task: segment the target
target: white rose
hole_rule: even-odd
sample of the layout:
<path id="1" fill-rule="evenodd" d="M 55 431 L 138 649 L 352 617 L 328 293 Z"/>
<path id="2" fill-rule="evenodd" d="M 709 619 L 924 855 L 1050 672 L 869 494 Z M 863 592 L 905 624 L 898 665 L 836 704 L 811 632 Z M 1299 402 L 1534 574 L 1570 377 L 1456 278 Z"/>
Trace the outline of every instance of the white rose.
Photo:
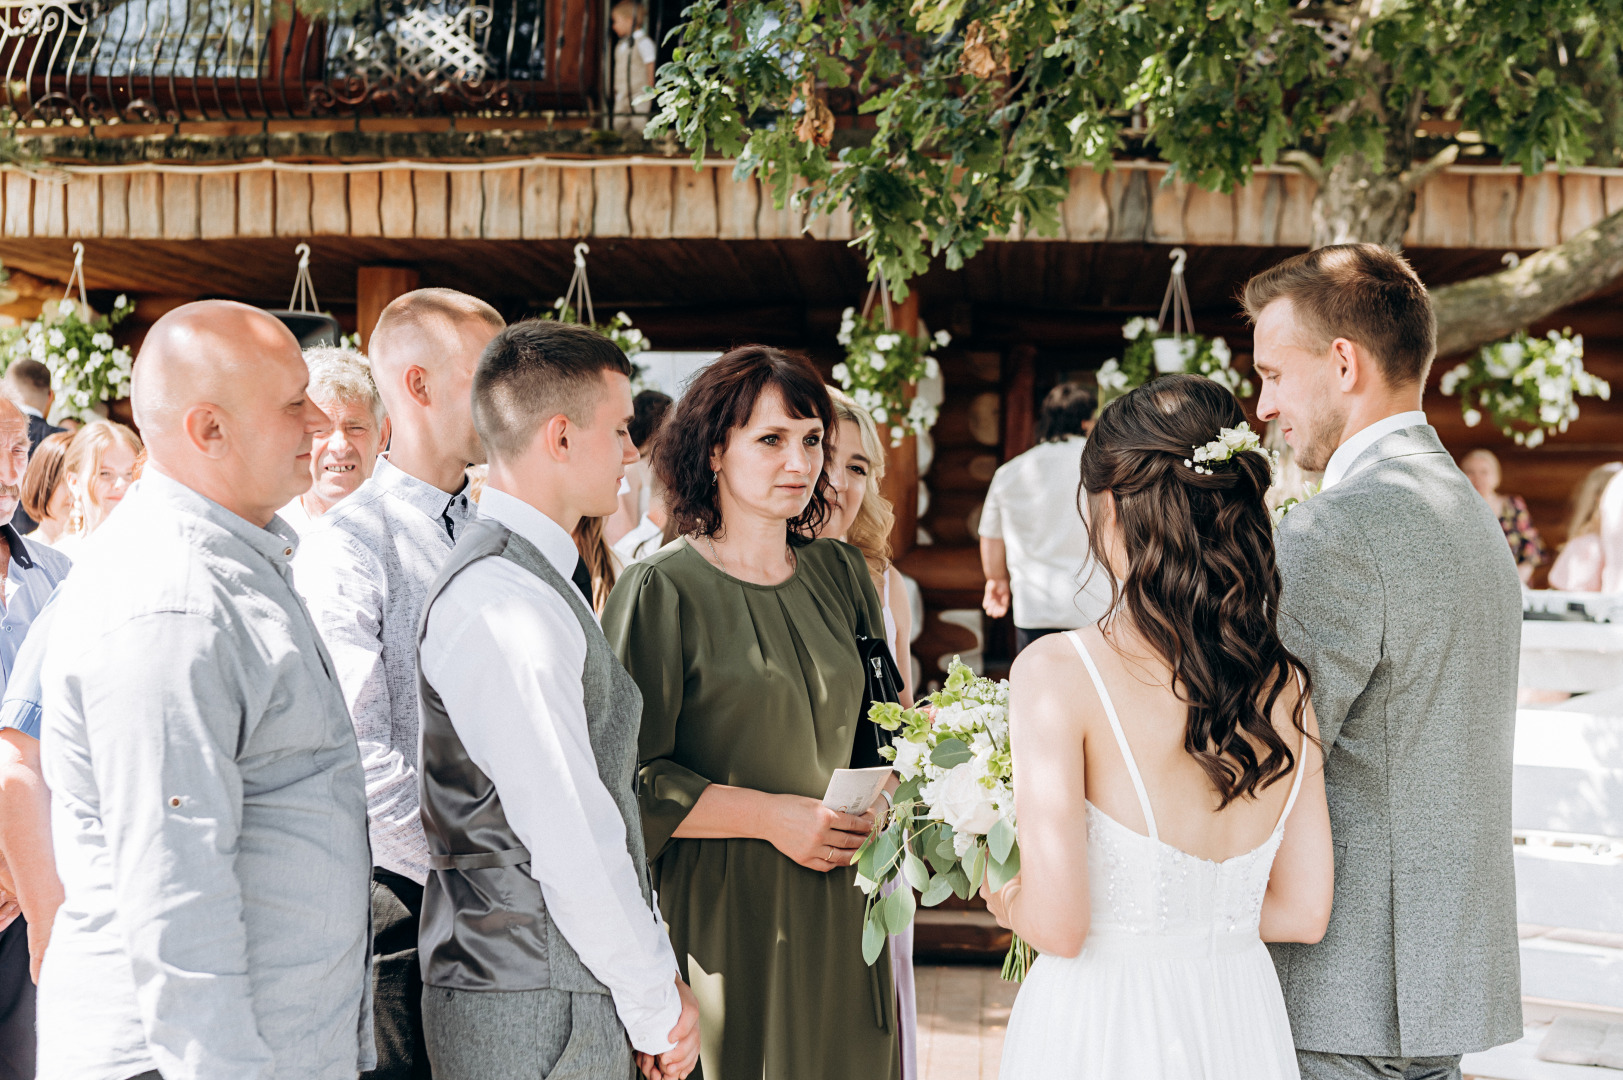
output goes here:
<path id="1" fill-rule="evenodd" d="M 1525 445 L 1530 448 L 1534 448 L 1542 444 L 1545 439 L 1545 432 L 1541 429 L 1536 429 L 1527 435 Z"/>
<path id="2" fill-rule="evenodd" d="M 900 444 L 907 434 L 904 428 L 900 426 L 893 426 L 890 430 L 890 434 L 893 446 Z"/>
<path id="3" fill-rule="evenodd" d="M 80 358 L 80 350 L 76 347 L 71 347 L 66 351 L 65 356 L 68 361 L 73 362 L 77 362 Z"/>
<path id="4" fill-rule="evenodd" d="M 75 303 L 70 299 L 64 299 L 59 302 L 58 309 L 59 313 L 64 316 L 72 315 L 75 309 Z"/>
<path id="5" fill-rule="evenodd" d="M 928 756 L 928 749 L 924 744 L 904 739 L 899 739 L 893 743 L 896 753 L 893 765 L 896 772 L 904 781 L 914 779 L 922 773 L 924 764 Z"/>
<path id="6" fill-rule="evenodd" d="M 883 371 L 886 367 L 886 361 L 882 355 L 876 353 L 870 359 L 870 366 L 877 371 Z"/>
<path id="7" fill-rule="evenodd" d="M 945 347 L 949 345 L 951 341 L 951 335 L 945 330 L 938 330 L 935 334 L 933 340 L 938 347 Z"/>
<path id="8" fill-rule="evenodd" d="M 1475 427 L 1481 422 L 1482 414 L 1477 410 L 1473 408 L 1464 411 L 1463 416 L 1464 421 L 1468 427 Z"/>
<path id="9" fill-rule="evenodd" d="M 872 418 L 877 424 L 882 424 L 888 421 L 888 411 L 881 407 L 872 410 Z"/>
<path id="10" fill-rule="evenodd" d="M 982 770 L 975 762 L 966 762 L 955 767 L 937 784 L 932 809 L 959 834 L 984 835 L 994 827 L 999 817 L 992 792 L 981 783 Z"/>
<path id="11" fill-rule="evenodd" d="M 1215 337 L 1211 343 L 1210 350 L 1214 358 L 1226 367 L 1232 358 L 1232 353 L 1223 337 Z"/>
<path id="12" fill-rule="evenodd" d="M 932 356 L 927 356 L 924 361 L 925 373 L 925 379 L 933 379 L 939 376 L 940 370 L 938 361 Z"/>
<path id="13" fill-rule="evenodd" d="M 115 300 L 114 305 L 115 309 L 121 309 L 130 306 L 130 302 L 125 294 L 119 294 Z"/>
<path id="14" fill-rule="evenodd" d="M 881 334 L 875 338 L 874 344 L 877 349 L 882 352 L 888 352 L 894 348 L 899 344 L 900 340 L 899 336 L 894 334 Z"/>
<path id="15" fill-rule="evenodd" d="M 846 364 L 842 363 L 834 364 L 831 374 L 833 378 L 843 384 L 848 383 L 849 377 L 849 370 Z"/>
<path id="16" fill-rule="evenodd" d="M 65 343 L 65 335 L 59 330 L 53 328 L 47 332 L 47 340 L 51 348 L 61 348 Z"/>
<path id="17" fill-rule="evenodd" d="M 104 351 L 109 350 L 113 347 L 114 343 L 112 336 L 106 332 L 101 332 L 94 335 L 92 339 L 92 343 L 96 348 Z"/>

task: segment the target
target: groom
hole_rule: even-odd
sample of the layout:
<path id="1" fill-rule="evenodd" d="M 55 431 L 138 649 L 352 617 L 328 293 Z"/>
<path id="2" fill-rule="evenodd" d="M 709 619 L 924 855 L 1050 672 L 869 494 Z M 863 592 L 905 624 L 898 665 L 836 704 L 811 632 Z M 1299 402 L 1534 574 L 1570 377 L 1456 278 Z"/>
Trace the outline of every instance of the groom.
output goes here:
<path id="1" fill-rule="evenodd" d="M 459 529 L 456 546 L 427 593 L 419 630 L 418 685 L 421 708 L 421 808 L 432 872 L 424 891 L 420 937 L 425 1041 L 436 1080 L 625 1080 L 634 1058 L 651 1080 L 681 1080 L 698 1062 L 698 1013 L 652 901 L 640 816 L 633 788 L 642 700 L 636 685 L 614 656 L 577 582 L 580 561 L 571 533 L 582 517 L 613 514 L 625 465 L 638 459 L 626 430 L 632 413 L 628 360 L 612 342 L 588 329 L 564 323 L 531 321 L 507 327 L 485 346 L 472 381 L 472 416 L 490 465 L 477 520 Z"/>
<path id="2" fill-rule="evenodd" d="M 1435 322 L 1427 291 L 1404 259 L 1377 245 L 1329 246 L 1285 261 L 1247 282 L 1242 301 L 1255 327 L 1255 368 L 1262 381 L 1258 416 L 1278 423 L 1303 470 L 1325 472 L 1321 493 L 1287 511 L 1278 531 L 1278 557 L 1283 580 L 1281 635 L 1308 666 L 1326 762 L 1326 784 L 1335 843 L 1336 878 L 1332 921 L 1321 943 L 1273 945 L 1304 1080 L 1458 1078 L 1461 1055 L 1518 1039 L 1522 1035 L 1510 796 L 1521 621 L 1519 578 L 1501 529 L 1427 424 L 1420 399 L 1435 349 Z"/>

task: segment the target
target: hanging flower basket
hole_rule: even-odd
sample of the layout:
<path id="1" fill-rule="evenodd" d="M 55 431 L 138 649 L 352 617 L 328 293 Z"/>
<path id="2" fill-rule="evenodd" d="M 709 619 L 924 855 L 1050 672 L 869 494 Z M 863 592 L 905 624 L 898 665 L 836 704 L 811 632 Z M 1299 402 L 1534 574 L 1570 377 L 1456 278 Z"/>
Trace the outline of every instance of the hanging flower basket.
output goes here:
<path id="1" fill-rule="evenodd" d="M 39 318 L 9 330 L 0 341 L 0 372 L 19 359 L 29 358 L 45 364 L 51 370 L 55 404 L 52 417 L 76 417 L 87 422 L 98 417 L 94 406 L 129 397 L 133 359 L 129 350 L 116 346 L 110 331 L 135 309 L 124 294 L 117 297 L 110 315 L 96 315 L 85 298 L 82 273 L 83 244 L 75 243 L 75 267 L 63 300 L 46 302 Z M 79 299 L 70 298 L 77 283 Z"/>
<path id="2" fill-rule="evenodd" d="M 1443 395 L 1459 395 L 1465 424 L 1474 427 L 1485 418 L 1520 446 L 1537 447 L 1550 435 L 1564 432 L 1579 415 L 1577 396 L 1610 399 L 1610 384 L 1583 368 L 1583 338 L 1567 329 L 1537 338 L 1522 330 L 1509 338 L 1482 347 L 1476 356 L 1455 366 L 1441 377 L 1440 386 Z"/>
<path id="3" fill-rule="evenodd" d="M 899 446 L 909 434 L 927 434 L 938 420 L 938 408 L 922 396 L 908 397 L 908 388 L 940 374 L 939 364 L 930 351 L 950 345 L 951 335 L 943 329 L 933 335 L 903 333 L 893 328 L 888 289 L 882 277 L 874 284 L 882 303 L 875 305 L 872 289 L 864 314 L 849 306 L 843 311 L 837 342 L 845 347 L 846 359 L 832 368 L 832 376 L 857 403 L 868 411 L 880 429 L 887 429 L 892 447 Z"/>
<path id="4" fill-rule="evenodd" d="M 606 323 L 597 323 L 586 270 L 586 255 L 590 252 L 587 243 L 577 243 L 573 250 L 575 268 L 565 294 L 554 302 L 553 311 L 542 314 L 540 318 L 587 326 L 614 342 L 629 359 L 650 348 L 650 344 L 640 330 L 635 329 L 629 316 L 624 312 L 618 312 Z M 633 389 L 641 389 L 643 369 L 633 363 Z M 587 315 L 584 321 L 579 317 L 582 307 Z"/>

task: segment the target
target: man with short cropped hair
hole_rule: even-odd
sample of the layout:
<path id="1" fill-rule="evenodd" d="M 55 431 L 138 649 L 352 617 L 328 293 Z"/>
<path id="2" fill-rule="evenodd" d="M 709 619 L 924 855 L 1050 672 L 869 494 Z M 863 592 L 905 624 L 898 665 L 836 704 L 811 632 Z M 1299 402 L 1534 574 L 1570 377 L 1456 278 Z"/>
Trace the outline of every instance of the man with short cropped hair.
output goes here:
<path id="1" fill-rule="evenodd" d="M 292 584 L 291 562 L 299 541 L 275 513 L 308 484 L 311 436 L 326 420 L 305 394 L 307 372 L 296 341 L 281 322 L 258 309 L 224 300 L 181 305 L 152 325 L 133 371 L 133 405 L 149 457 L 142 477 L 113 516 L 90 537 L 52 605 L 42 677 L 41 760 L 51 796 L 54 854 L 65 893 L 41 970 L 38 996 L 39 1076 L 60 1080 L 349 1080 L 372 1063 L 367 961 L 369 863 L 362 764 L 331 660 Z"/>
<path id="2" fill-rule="evenodd" d="M 328 425 L 315 434 L 311 458 L 312 482 L 310 489 L 281 509 L 279 516 L 302 535 L 309 530 L 313 522 L 359 488 L 372 474 L 378 454 L 389 443 L 390 425 L 365 357 L 350 349 L 321 346 L 304 350 L 310 374 L 309 394 L 329 419 Z"/>
<path id="3" fill-rule="evenodd" d="M 4 376 L 4 392 L 27 417 L 30 460 L 42 439 L 65 429 L 48 422 L 47 418 L 54 403 L 51 372 L 46 365 L 30 358 L 19 358 L 11 363 Z M 19 504 L 10 519 L 13 526 L 21 535 L 32 532 L 38 525 Z"/>
<path id="4" fill-rule="evenodd" d="M 1460 1077 L 1460 1056 L 1523 1036 L 1510 799 L 1521 624 L 1521 586 L 1500 526 L 1428 425 L 1420 400 L 1435 350 L 1435 320 L 1427 291 L 1405 259 L 1375 244 L 1328 246 L 1285 261 L 1248 281 L 1242 301 L 1255 326 L 1255 371 L 1260 377 L 1259 419 L 1277 422 L 1303 470 L 1324 472 L 1322 491 L 1287 510 L 1277 532 L 1282 638 L 1306 664 L 1326 759 L 1325 779 L 1336 849 L 1336 885 L 1330 929 L 1318 944 L 1272 944 L 1304 1080 L 1447 1080 Z"/>
<path id="5" fill-rule="evenodd" d="M 418 807 L 418 727 L 416 630 L 427 588 L 475 512 L 467 496 L 466 467 L 486 460 L 471 416 L 470 393 L 481 349 L 505 324 L 491 305 L 455 290 L 431 288 L 404 294 L 385 308 L 370 340 L 370 366 L 392 430 L 389 453 L 377 457 L 371 477 L 318 520 L 305 537 L 295 564 L 296 580 L 336 665 L 365 763 L 373 858 L 374 978 L 379 1066 L 367 1080 L 427 1080 L 430 1074 L 422 1037 L 420 978 L 417 952 L 418 916 L 430 864 Z"/>
<path id="6" fill-rule="evenodd" d="M 620 1078 L 630 1074 L 634 1055 L 646 1076 L 681 1080 L 698 1062 L 698 1015 L 653 902 L 639 808 L 632 784 L 642 709 L 641 693 L 610 647 L 575 576 L 580 560 L 571 534 L 582 517 L 611 514 L 625 467 L 638 457 L 626 429 L 632 414 L 629 363 L 615 344 L 585 327 L 531 320 L 503 330 L 486 349 L 473 384 L 473 415 L 490 460 L 478 521 L 468 525 L 429 591 L 418 639 L 422 712 L 422 807 L 434 871 L 423 900 L 424 1025 L 437 1080 L 537 1080 L 549 1076 Z"/>

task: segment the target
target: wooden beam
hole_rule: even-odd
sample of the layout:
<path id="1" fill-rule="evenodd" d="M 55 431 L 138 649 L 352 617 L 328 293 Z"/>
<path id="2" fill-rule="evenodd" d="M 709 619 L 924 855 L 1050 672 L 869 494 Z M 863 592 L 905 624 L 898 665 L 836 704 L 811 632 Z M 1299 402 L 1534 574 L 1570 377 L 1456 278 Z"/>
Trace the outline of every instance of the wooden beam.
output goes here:
<path id="1" fill-rule="evenodd" d="M 360 266 L 357 272 L 357 325 L 363 352 L 369 343 L 371 335 L 384 308 L 395 299 L 417 288 L 421 277 L 415 268 L 394 266 Z"/>
<path id="2" fill-rule="evenodd" d="M 1036 348 L 1028 343 L 1014 346 L 1008 355 L 1010 376 L 1004 390 L 1002 448 L 1003 459 L 1006 463 L 1032 447 L 1035 442 L 1035 404 L 1034 400 Z"/>
<path id="3" fill-rule="evenodd" d="M 881 491 L 891 503 L 895 517 L 891 539 L 892 559 L 900 559 L 914 548 L 917 538 L 919 481 L 917 443 L 916 437 L 909 435 L 900 446 L 886 446 L 886 470 L 881 482 Z M 893 305 L 893 326 L 898 333 L 917 335 L 919 324 L 919 290 L 915 287 L 910 290 L 906 300 Z M 882 434 L 888 425 L 880 425 Z"/>

